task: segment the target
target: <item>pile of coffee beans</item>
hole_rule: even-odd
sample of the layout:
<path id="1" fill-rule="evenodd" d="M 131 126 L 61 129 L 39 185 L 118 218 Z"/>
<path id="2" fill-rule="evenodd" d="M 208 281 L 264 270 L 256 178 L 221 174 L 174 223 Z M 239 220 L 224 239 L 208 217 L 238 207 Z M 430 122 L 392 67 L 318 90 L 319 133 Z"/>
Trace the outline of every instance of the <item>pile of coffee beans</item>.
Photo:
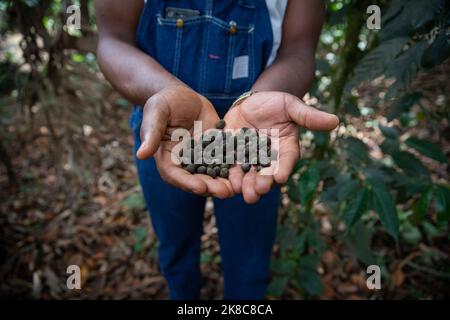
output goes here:
<path id="1" fill-rule="evenodd" d="M 200 140 L 190 139 L 185 147 L 181 149 L 179 154 L 182 168 L 193 174 L 205 174 L 214 178 L 219 177 L 228 178 L 230 168 L 235 165 L 240 164 L 242 170 L 245 174 L 250 171 L 252 166 L 258 171 L 271 165 L 271 160 L 275 160 L 277 156 L 276 151 L 271 148 L 272 142 L 270 136 L 258 134 L 258 130 L 246 128 L 241 128 L 234 134 L 230 131 L 224 131 L 226 124 L 224 120 L 220 120 L 216 125 L 214 130 L 210 130 L 201 136 Z"/>

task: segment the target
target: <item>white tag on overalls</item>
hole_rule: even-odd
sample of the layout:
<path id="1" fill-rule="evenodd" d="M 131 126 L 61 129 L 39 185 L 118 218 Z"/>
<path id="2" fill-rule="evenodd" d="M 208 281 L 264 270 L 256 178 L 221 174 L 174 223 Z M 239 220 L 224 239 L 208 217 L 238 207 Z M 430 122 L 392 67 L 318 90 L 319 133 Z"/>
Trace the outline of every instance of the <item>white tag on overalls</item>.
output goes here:
<path id="1" fill-rule="evenodd" d="M 232 75 L 232 79 L 247 78 L 249 73 L 249 57 L 250 56 L 247 55 L 243 56 L 239 56 L 234 59 L 233 70 Z"/>

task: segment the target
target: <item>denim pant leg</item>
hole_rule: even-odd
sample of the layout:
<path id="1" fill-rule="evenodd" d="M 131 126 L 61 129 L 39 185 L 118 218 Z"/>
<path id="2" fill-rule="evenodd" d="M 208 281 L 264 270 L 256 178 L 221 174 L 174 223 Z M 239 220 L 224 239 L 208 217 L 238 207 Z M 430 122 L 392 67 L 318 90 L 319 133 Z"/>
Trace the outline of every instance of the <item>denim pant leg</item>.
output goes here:
<path id="1" fill-rule="evenodd" d="M 218 228 L 224 278 L 224 299 L 264 299 L 268 282 L 270 258 L 275 237 L 280 196 L 280 189 L 276 187 L 254 204 L 250 205 L 244 202 L 242 195 L 238 195 L 232 198 L 224 200 L 215 199 L 215 211 Z"/>
<path id="2" fill-rule="evenodd" d="M 136 159 L 137 170 L 152 224 L 159 241 L 158 253 L 161 270 L 168 284 L 170 299 L 198 299 L 200 294 L 201 275 L 199 266 L 200 252 L 200 242 L 205 202 L 205 198 L 191 194 L 170 186 L 162 180 L 157 170 L 155 160 L 152 158 L 144 161 Z M 142 112 L 138 109 L 133 112 L 130 122 L 133 130 L 135 142 L 134 155 L 141 144 L 139 135 L 140 125 L 142 118 Z"/>

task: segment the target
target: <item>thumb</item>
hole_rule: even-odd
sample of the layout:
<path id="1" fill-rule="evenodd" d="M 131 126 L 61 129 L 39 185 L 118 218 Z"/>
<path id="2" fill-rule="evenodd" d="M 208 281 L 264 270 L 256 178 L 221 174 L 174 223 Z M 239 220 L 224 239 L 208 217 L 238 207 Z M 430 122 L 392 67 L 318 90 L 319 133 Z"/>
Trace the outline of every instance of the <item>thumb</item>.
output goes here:
<path id="1" fill-rule="evenodd" d="M 336 128 L 339 123 L 339 119 L 336 115 L 321 111 L 313 107 L 307 105 L 299 99 L 295 97 L 292 97 L 292 101 L 290 98 L 287 102 L 286 107 L 289 118 L 300 126 L 301 126 L 314 131 L 330 131 Z"/>
<path id="2" fill-rule="evenodd" d="M 137 158 L 141 160 L 147 159 L 155 154 L 159 147 L 162 139 L 163 138 L 168 124 L 169 116 L 169 112 L 168 107 L 164 100 L 150 98 L 144 108 L 144 113 L 142 122 L 140 136 L 141 134 L 141 145 L 137 152 Z"/>

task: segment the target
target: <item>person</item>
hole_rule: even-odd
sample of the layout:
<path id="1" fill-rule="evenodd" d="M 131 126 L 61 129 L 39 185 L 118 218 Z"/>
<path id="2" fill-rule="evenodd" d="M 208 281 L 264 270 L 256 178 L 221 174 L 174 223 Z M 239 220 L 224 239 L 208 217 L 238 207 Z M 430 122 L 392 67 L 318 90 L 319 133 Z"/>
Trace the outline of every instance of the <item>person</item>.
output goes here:
<path id="1" fill-rule="evenodd" d="M 96 15 L 99 33 L 98 58 L 101 69 L 114 88 L 135 105 L 130 118 L 130 125 L 134 135 L 137 171 L 154 229 L 159 240 L 158 254 L 161 270 L 168 284 L 170 299 L 199 299 L 201 280 L 199 264 L 203 216 L 206 196 L 212 196 L 218 229 L 225 299 L 264 299 L 268 281 L 270 256 L 275 238 L 280 192 L 279 185 L 286 182 L 299 156 L 298 126 L 321 131 L 333 130 L 338 124 L 338 117 L 306 105 L 300 99 L 308 90 L 315 76 L 314 56 L 324 16 L 324 1 L 310 0 L 291 1 L 285 0 L 96 0 Z M 194 121 L 202 121 L 203 130 L 213 127 L 220 118 L 224 118 L 228 128 L 276 128 L 280 130 L 279 149 L 279 170 L 273 175 L 262 175 L 253 169 L 245 175 L 239 168 L 231 169 L 229 179 L 214 179 L 206 175 L 192 175 L 171 161 L 170 154 L 173 144 L 169 137 L 175 128 L 192 129 Z M 251 90 L 254 94 L 247 94 L 234 108 L 229 108 L 241 94 Z"/>

